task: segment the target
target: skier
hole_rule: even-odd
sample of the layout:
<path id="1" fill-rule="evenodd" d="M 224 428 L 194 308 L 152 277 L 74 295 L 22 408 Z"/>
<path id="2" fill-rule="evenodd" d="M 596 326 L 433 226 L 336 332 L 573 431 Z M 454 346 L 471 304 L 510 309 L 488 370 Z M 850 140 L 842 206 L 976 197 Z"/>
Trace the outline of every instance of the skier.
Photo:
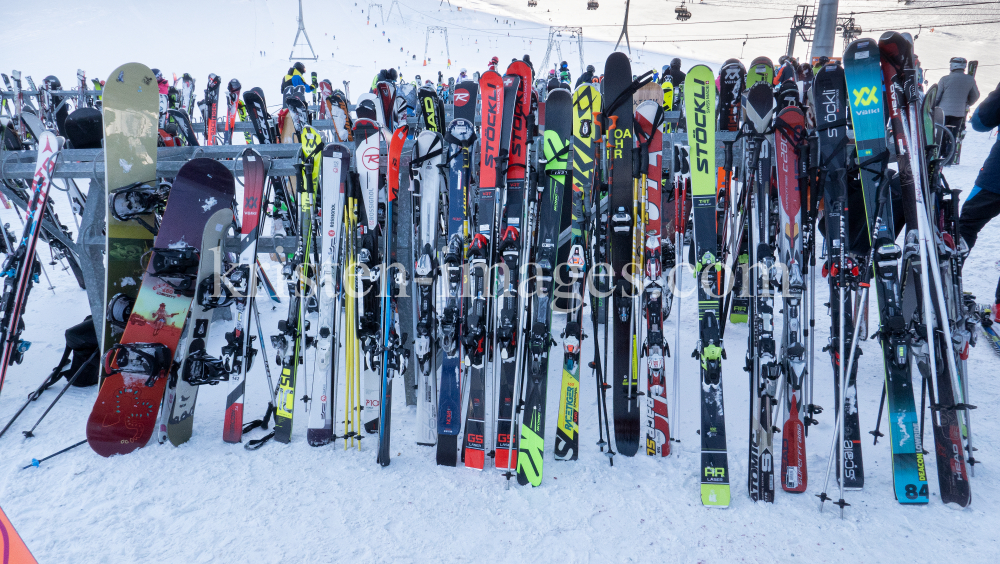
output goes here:
<path id="1" fill-rule="evenodd" d="M 499 60 L 497 56 L 493 56 L 490 61 L 488 65 L 488 70 L 495 71 L 493 72 L 498 72 L 498 68 Z"/>
<path id="2" fill-rule="evenodd" d="M 950 73 L 939 80 L 937 97 L 934 103 L 942 108 L 945 116 L 945 124 L 953 134 L 956 140 L 964 129 L 964 123 L 969 107 L 978 100 L 980 94 L 974 77 L 965 73 L 966 59 L 959 57 L 953 57 L 950 62 Z"/>
<path id="3" fill-rule="evenodd" d="M 980 231 L 986 224 L 1000 213 L 1000 138 L 994 144 L 977 177 L 972 192 L 962 207 L 960 219 L 960 234 L 970 250 L 974 247 Z M 1000 83 L 997 88 L 981 103 L 972 116 L 970 122 L 974 130 L 980 132 L 988 132 L 1000 125 Z M 1000 279 L 998 281 L 993 310 L 993 321 L 1000 323 Z"/>
<path id="4" fill-rule="evenodd" d="M 567 61 L 561 61 L 559 69 L 559 77 L 560 81 L 568 85 L 571 81 L 571 76 L 568 65 Z"/>
<path id="5" fill-rule="evenodd" d="M 169 84 L 164 77 L 162 73 L 159 69 L 151 69 L 151 70 L 155 77 L 157 82 L 158 88 L 160 94 L 165 96 L 169 94 Z"/>
<path id="6" fill-rule="evenodd" d="M 681 70 L 681 58 L 674 58 L 671 62 L 668 71 L 664 71 L 664 78 L 669 73 L 673 85 L 679 89 L 684 83 L 687 74 Z"/>
<path id="7" fill-rule="evenodd" d="M 812 67 L 813 75 L 818 74 L 819 70 L 826 66 L 826 64 L 830 61 L 829 57 L 825 56 L 820 56 L 818 59 L 816 64 Z"/>
<path id="8" fill-rule="evenodd" d="M 534 68 L 532 63 L 528 54 L 523 55 L 523 61 L 531 68 L 532 72 L 533 75 L 534 73 Z"/>
<path id="9" fill-rule="evenodd" d="M 311 87 L 304 77 L 306 70 L 304 65 L 301 61 L 294 63 L 294 66 L 288 69 L 287 73 L 283 79 L 279 90 L 283 93 L 288 86 L 304 86 L 306 92 L 308 93 L 312 91 Z"/>
<path id="10" fill-rule="evenodd" d="M 549 72 L 546 90 L 551 91 L 562 87 L 560 82 L 556 74 L 556 69 L 550 69 Z"/>
<path id="11" fill-rule="evenodd" d="M 595 68 L 593 65 L 588 65 L 585 72 L 579 77 L 575 84 L 575 87 L 578 87 L 582 84 L 587 84 L 592 82 L 594 76 Z"/>
<path id="12" fill-rule="evenodd" d="M 776 70 L 772 83 L 776 88 L 786 81 L 796 81 L 796 66 L 794 59 L 787 56 L 783 56 L 779 58 L 779 66 Z"/>
<path id="13" fill-rule="evenodd" d="M 458 78 L 456 82 L 461 82 L 465 81 L 470 80 L 470 79 L 465 68 L 461 68 L 459 74 Z"/>

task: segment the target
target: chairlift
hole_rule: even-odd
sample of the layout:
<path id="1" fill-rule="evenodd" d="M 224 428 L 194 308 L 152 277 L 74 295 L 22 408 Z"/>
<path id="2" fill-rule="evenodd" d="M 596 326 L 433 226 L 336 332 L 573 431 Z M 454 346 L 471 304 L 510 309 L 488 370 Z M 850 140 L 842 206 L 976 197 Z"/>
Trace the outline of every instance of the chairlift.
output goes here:
<path id="1" fill-rule="evenodd" d="M 597 10 L 599 6 L 598 2 L 595 0 L 588 0 L 587 5 L 587 9 L 590 10 Z"/>
<path id="2" fill-rule="evenodd" d="M 691 18 L 691 14 L 686 5 L 686 0 L 682 0 L 681 5 L 675 8 L 676 19 L 680 21 L 686 21 Z"/>
<path id="3" fill-rule="evenodd" d="M 536 7 L 537 5 L 537 0 L 528 0 L 528 7 Z"/>

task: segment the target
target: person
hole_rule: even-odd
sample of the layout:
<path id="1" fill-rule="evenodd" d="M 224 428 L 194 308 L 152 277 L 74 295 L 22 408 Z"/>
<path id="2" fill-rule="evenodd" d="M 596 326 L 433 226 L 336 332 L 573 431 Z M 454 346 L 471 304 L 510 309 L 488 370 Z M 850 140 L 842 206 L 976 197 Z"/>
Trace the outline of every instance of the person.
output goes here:
<path id="1" fill-rule="evenodd" d="M 681 70 L 681 65 L 682 63 L 680 58 L 673 58 L 670 64 L 669 71 L 672 84 L 676 87 L 683 85 L 687 74 Z"/>
<path id="2" fill-rule="evenodd" d="M 979 99 L 980 94 L 974 77 L 965 73 L 966 59 L 959 57 L 953 57 L 950 62 L 950 73 L 939 80 L 935 105 L 940 106 L 945 116 L 945 124 L 957 140 L 960 134 L 964 129 L 964 123 L 969 107 Z"/>
<path id="3" fill-rule="evenodd" d="M 522 59 L 531 69 L 532 70 L 532 74 L 534 74 L 534 68 L 532 63 L 528 54 L 525 54 Z"/>
<path id="4" fill-rule="evenodd" d="M 467 70 L 465 68 L 461 68 L 459 72 L 459 74 L 458 78 L 456 82 L 460 82 L 469 80 L 469 78 L 467 74 Z"/>
<path id="5" fill-rule="evenodd" d="M 157 82 L 159 94 L 166 96 L 169 92 L 169 84 L 164 77 L 162 73 L 159 69 L 151 69 Z"/>
<path id="6" fill-rule="evenodd" d="M 559 74 L 559 78 L 561 82 L 567 83 L 567 86 L 571 81 L 571 76 L 568 65 L 567 61 L 563 61 L 560 63 Z"/>
<path id="7" fill-rule="evenodd" d="M 594 77 L 595 67 L 592 65 L 588 65 L 585 72 L 579 77 L 575 84 L 575 87 L 578 87 L 582 84 L 592 83 Z"/>
<path id="8" fill-rule="evenodd" d="M 784 81 L 791 81 L 795 82 L 797 78 L 797 68 L 794 59 L 787 56 L 782 56 L 779 60 L 779 65 L 776 70 L 773 78 L 772 85 L 776 87 L 780 86 Z"/>
<path id="9" fill-rule="evenodd" d="M 818 57 L 817 62 L 812 68 L 814 76 L 831 60 L 826 55 Z"/>
<path id="10" fill-rule="evenodd" d="M 310 85 L 305 78 L 306 69 L 304 64 L 300 61 L 298 61 L 289 69 L 282 81 L 280 89 L 283 93 L 288 86 L 304 86 L 307 93 L 313 91 Z"/>
<path id="11" fill-rule="evenodd" d="M 971 193 L 962 206 L 959 223 L 960 236 L 970 250 L 975 246 L 979 233 L 988 222 L 1000 214 L 1000 139 L 996 139 L 976 179 Z M 970 123 L 976 132 L 988 132 L 1000 125 L 1000 83 L 997 88 L 989 94 L 972 115 Z M 993 309 L 993 322 L 1000 322 L 1000 280 L 998 280 Z"/>
<path id="12" fill-rule="evenodd" d="M 497 56 L 493 56 L 490 61 L 488 65 L 488 70 L 495 71 L 493 72 L 498 72 L 498 68 L 499 60 Z M 513 59 L 512 62 L 517 60 Z"/>

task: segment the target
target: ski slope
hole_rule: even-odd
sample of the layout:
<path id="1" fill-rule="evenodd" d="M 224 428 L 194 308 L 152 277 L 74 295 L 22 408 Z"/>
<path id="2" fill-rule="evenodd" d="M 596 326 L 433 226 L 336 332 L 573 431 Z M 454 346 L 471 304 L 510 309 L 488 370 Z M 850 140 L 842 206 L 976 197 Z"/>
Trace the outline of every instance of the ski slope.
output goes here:
<path id="1" fill-rule="evenodd" d="M 893 500 L 888 443 L 864 444 L 866 490 L 847 493 L 848 507 L 842 522 L 833 506 L 817 511 L 833 426 L 833 372 L 823 347 L 829 335 L 829 316 L 817 310 L 816 402 L 827 408 L 807 438 L 809 489 L 803 496 L 778 492 L 773 506 L 752 504 L 745 493 L 749 402 L 745 372 L 746 326 L 733 326 L 727 334 L 723 375 L 733 502 L 727 511 L 702 508 L 698 492 L 698 370 L 690 355 L 697 330 L 695 299 L 688 295 L 667 321 L 667 337 L 672 346 L 676 316 L 681 317 L 681 372 L 680 455 L 663 460 L 615 456 L 613 468 L 597 447 L 594 376 L 585 365 L 581 373 L 581 454 L 578 462 L 555 462 L 548 447 L 541 488 L 506 487 L 499 472 L 436 467 L 433 450 L 413 443 L 414 408 L 404 407 L 401 387 L 393 396 L 393 463 L 385 469 L 375 465 L 376 438 L 367 438 L 361 450 L 344 451 L 342 444 L 316 449 L 305 444 L 306 416 L 300 409 L 291 445 L 270 443 L 255 453 L 221 441 L 226 387 L 202 387 L 192 441 L 178 448 L 153 444 L 125 457 L 101 458 L 84 446 L 25 471 L 21 466 L 81 440 L 97 389 L 70 389 L 29 440 L 22 437 L 56 395 L 51 390 L 29 407 L 0 443 L 0 503 L 39 562 L 317 562 L 454 561 L 679 562 L 868 561 L 987 561 L 996 551 L 1000 422 L 993 407 L 1000 401 L 1000 385 L 993 376 L 998 359 L 983 341 L 970 353 L 970 386 L 978 464 L 970 509 L 954 513 L 939 503 L 935 457 L 926 457 L 931 503 L 924 507 L 903 507 Z M 196 2 L 177 0 L 169 5 L 111 0 L 86 6 L 60 1 L 2 7 L 8 26 L 0 70 L 16 68 L 39 79 L 53 73 L 68 87 L 78 67 L 103 79 L 120 63 L 135 60 L 170 73 L 191 72 L 200 91 L 209 72 L 240 79 L 245 89 L 260 84 L 274 103 L 296 27 L 294 0 Z M 585 63 L 601 68 L 618 35 L 623 5 L 604 1 L 598 11 L 586 12 L 583 0 L 543 0 L 532 10 L 525 3 L 452 0 L 453 11 L 433 0 L 405 0 L 401 12 L 368 18 L 368 3 L 304 1 L 306 28 L 320 60 L 306 66 L 337 84 L 349 79 L 353 98 L 366 89 L 378 69 L 396 65 L 406 78 L 482 70 L 492 54 L 505 61 L 529 53 L 537 69 L 544 58 L 548 25 L 608 25 L 584 30 Z M 57 361 L 63 345 L 63 331 L 89 314 L 85 295 L 68 273 L 46 265 L 56 290 L 37 284 L 27 304 L 25 339 L 33 342 L 23 364 L 11 367 L 0 398 L 0 424 L 5 423 Z M 679 39 L 787 33 L 788 19 L 701 27 L 631 28 L 634 68 L 661 66 L 674 56 L 714 65 L 739 54 L 745 62 L 762 53 L 778 59 L 786 39 L 693 42 Z M 926 68 L 945 66 L 954 53 L 983 61 L 1000 46 L 990 25 L 923 30 L 916 45 Z M 990 302 L 998 273 L 1000 222 L 986 226 L 966 266 L 966 289 Z M 857 379 L 862 430 L 873 429 L 883 377 L 877 343 L 865 340 Z M 691 22 L 791 15 L 795 2 L 771 2 L 764 6 L 719 1 L 691 4 Z M 969 131 L 961 165 L 945 170 L 950 184 L 967 195 L 995 137 Z M 673 2 L 633 0 L 630 23 L 673 23 Z M 261 415 L 268 395 L 259 356 L 246 385 L 248 418 Z M 554 442 L 554 410 L 560 379 L 559 348 L 550 366 L 546 444 Z M 426 25 L 449 27 L 450 70 L 441 37 L 431 36 L 428 66 L 422 66 Z M 870 15 L 862 27 L 874 29 L 912 21 L 893 14 Z M 844 1 L 842 10 L 895 9 L 896 1 Z M 265 335 L 272 333 L 287 304 L 270 311 L 262 301 Z M 997 67 L 981 67 L 979 82 L 984 95 L 1000 77 Z M 562 56 L 579 75 L 576 40 L 562 43 Z M 72 222 L 64 196 L 53 192 L 62 222 Z M 587 323 L 583 359 L 592 359 L 593 332 Z M 0 209 L 0 220 L 18 229 L 13 211 Z M 217 328 L 210 350 L 219 350 L 223 331 Z M 563 321 L 556 315 L 553 335 L 559 335 Z M 299 387 L 308 392 L 312 382 L 301 377 Z M 264 262 L 276 284 L 276 265 Z M 827 290 L 819 283 L 820 304 Z M 667 36 L 677 42 L 652 43 Z"/>

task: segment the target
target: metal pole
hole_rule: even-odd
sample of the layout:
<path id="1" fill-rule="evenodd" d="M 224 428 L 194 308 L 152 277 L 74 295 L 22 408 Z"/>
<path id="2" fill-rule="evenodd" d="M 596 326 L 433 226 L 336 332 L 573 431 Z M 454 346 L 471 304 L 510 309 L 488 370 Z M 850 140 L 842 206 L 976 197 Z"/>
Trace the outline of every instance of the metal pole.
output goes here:
<path id="1" fill-rule="evenodd" d="M 811 55 L 813 58 L 823 56 L 832 57 L 834 54 L 834 44 L 836 36 L 837 17 L 838 7 L 838 0 L 819 0 L 815 24 L 815 31 Z"/>

